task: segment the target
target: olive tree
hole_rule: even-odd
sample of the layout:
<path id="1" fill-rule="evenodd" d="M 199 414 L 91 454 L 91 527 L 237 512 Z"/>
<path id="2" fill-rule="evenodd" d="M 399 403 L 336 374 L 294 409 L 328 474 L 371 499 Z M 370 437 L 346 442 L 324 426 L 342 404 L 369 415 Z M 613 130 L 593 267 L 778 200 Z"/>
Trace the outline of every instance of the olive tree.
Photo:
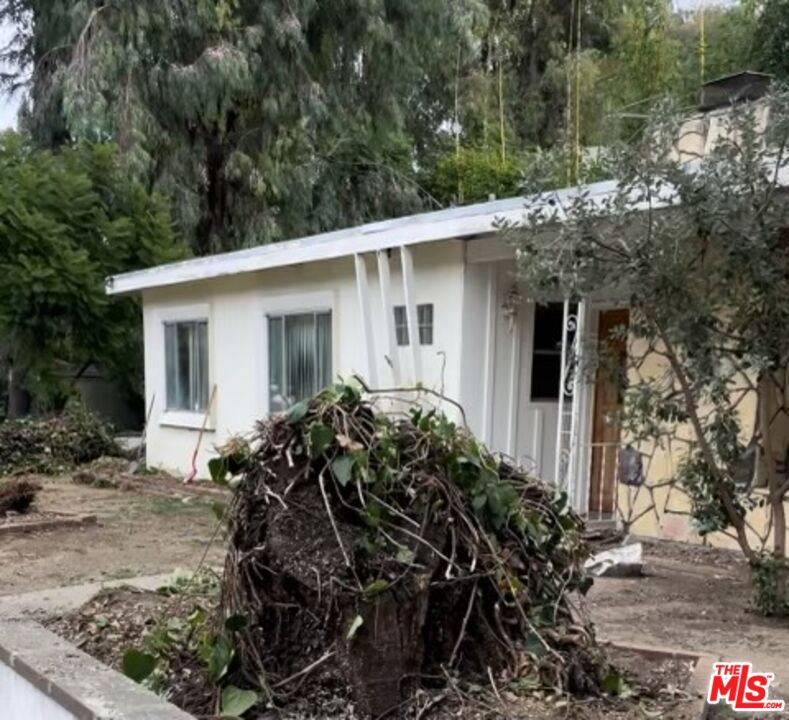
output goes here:
<path id="1" fill-rule="evenodd" d="M 692 157 L 677 152 L 683 117 L 666 106 L 654 114 L 641 137 L 611 153 L 618 185 L 611 193 L 596 196 L 582 189 L 564 203 L 555 195 L 552 202 L 531 205 L 522 222 L 507 229 L 516 244 L 520 272 L 538 299 L 559 294 L 569 298 L 617 295 L 630 309 L 628 368 L 623 410 L 618 420 L 627 438 L 664 446 L 673 438 L 684 442 L 686 450 L 674 459 L 675 473 L 665 481 L 687 494 L 699 533 L 724 532 L 733 536 L 753 568 L 760 606 L 767 613 L 789 612 L 785 501 L 789 488 L 789 236 L 786 142 L 789 137 L 789 95 L 778 92 L 758 103 L 733 106 L 726 115 L 726 126 L 712 149 Z M 767 529 L 751 521 L 749 511 L 760 505 L 770 514 Z"/>

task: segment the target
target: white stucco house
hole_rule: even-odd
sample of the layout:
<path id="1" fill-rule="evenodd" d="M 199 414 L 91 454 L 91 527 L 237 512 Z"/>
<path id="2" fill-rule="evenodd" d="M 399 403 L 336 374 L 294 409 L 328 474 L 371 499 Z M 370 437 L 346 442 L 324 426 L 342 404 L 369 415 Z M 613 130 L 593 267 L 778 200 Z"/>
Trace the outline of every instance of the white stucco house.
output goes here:
<path id="1" fill-rule="evenodd" d="M 198 459 L 198 474 L 204 476 L 213 448 L 234 434 L 250 431 L 257 420 L 315 391 L 339 376 L 361 375 L 372 388 L 427 385 L 457 400 L 464 407 L 469 427 L 493 449 L 510 455 L 548 479 L 584 471 L 570 455 L 571 445 L 617 444 L 594 419 L 610 409 L 605 392 L 596 401 L 591 385 L 573 399 L 572 386 L 560 392 L 576 324 L 583 333 L 594 333 L 599 321 L 610 324 L 607 308 L 586 303 L 580 310 L 564 302 L 538 306 L 528 301 L 515 276 L 514 250 L 496 235 L 497 221 L 522 219 L 526 201 L 516 198 L 432 212 L 210 257 L 199 258 L 108 278 L 107 291 L 110 295 L 139 294 L 143 303 L 146 393 L 151 415 L 147 431 L 147 462 L 152 466 L 188 474 L 201 425 L 207 424 Z M 587 477 L 572 488 L 576 507 L 606 514 L 614 512 L 613 464 L 609 470 L 596 466 L 594 483 Z M 578 190 L 569 189 L 543 199 L 543 203 L 565 202 Z M 592 194 L 607 194 L 615 186 L 607 182 L 584 188 Z"/>

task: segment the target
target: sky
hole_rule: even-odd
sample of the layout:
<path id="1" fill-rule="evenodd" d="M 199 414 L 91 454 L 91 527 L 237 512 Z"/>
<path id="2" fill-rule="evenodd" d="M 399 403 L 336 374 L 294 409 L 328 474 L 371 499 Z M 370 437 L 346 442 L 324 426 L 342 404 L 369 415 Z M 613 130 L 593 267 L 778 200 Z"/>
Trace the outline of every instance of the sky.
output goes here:
<path id="1" fill-rule="evenodd" d="M 16 122 L 16 115 L 19 104 L 19 97 L 8 97 L 0 92 L 0 130 L 15 126 Z M 0 47 L 4 46 L 10 38 L 11 34 L 11 28 L 7 25 L 0 25 Z"/>
<path id="2" fill-rule="evenodd" d="M 0 130 L 16 126 L 16 116 L 20 101 L 19 95 L 11 96 L 0 94 Z M 700 0 L 674 0 L 676 7 L 683 10 L 694 9 L 698 7 Z M 0 25 L 0 46 L 3 46 L 8 40 L 12 32 L 12 28 L 6 25 Z M 718 5 L 732 5 L 737 0 L 703 0 L 707 6 Z"/>

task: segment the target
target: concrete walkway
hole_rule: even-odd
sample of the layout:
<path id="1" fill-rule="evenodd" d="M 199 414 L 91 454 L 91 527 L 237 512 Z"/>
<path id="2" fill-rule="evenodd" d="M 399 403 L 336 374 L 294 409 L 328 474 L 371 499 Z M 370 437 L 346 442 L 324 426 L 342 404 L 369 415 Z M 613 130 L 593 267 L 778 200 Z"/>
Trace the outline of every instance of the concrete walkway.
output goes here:
<path id="1" fill-rule="evenodd" d="M 89 600 L 102 589 L 124 586 L 129 586 L 143 590 L 154 590 L 174 580 L 175 572 L 156 575 L 135 577 L 56 588 L 16 595 L 0 596 L 0 619 L 9 619 L 30 617 L 34 618 L 62 614 L 76 609 Z"/>

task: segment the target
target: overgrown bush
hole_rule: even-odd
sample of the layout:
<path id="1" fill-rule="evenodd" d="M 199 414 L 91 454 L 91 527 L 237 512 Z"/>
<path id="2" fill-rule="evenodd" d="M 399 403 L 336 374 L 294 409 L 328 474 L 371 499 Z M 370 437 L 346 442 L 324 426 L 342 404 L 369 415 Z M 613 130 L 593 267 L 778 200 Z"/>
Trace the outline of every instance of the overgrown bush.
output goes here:
<path id="1" fill-rule="evenodd" d="M 756 608 L 765 616 L 784 617 L 789 615 L 789 593 L 782 589 L 781 584 L 777 581 L 782 568 L 786 573 L 787 559 L 779 559 L 764 552 L 751 567 L 753 586 L 753 601 Z"/>
<path id="2" fill-rule="evenodd" d="M 102 456 L 119 454 L 120 450 L 114 440 L 111 426 L 78 403 L 70 403 L 60 415 L 49 418 L 9 420 L 0 423 L 0 475 L 15 475 L 28 473 L 57 474 Z"/>

